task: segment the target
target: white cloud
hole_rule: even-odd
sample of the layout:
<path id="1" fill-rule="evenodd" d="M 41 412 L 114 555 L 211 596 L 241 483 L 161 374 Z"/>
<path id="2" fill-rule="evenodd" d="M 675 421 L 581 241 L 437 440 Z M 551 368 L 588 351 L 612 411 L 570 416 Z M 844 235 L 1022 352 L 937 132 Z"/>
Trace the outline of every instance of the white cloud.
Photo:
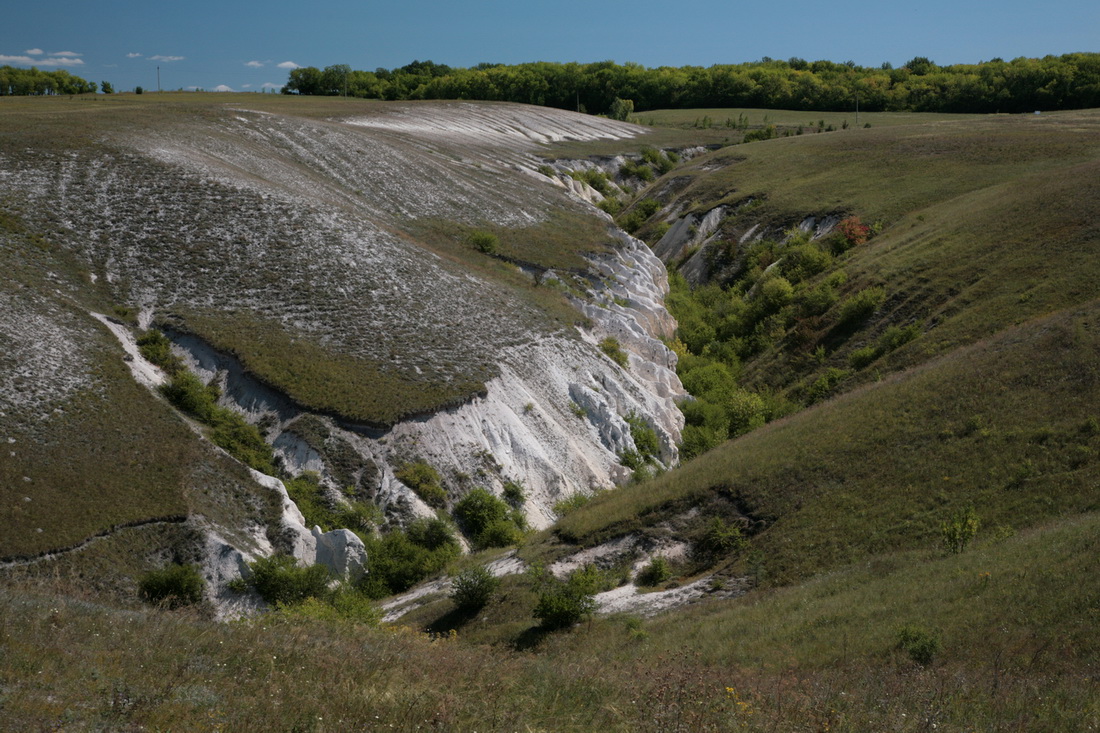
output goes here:
<path id="1" fill-rule="evenodd" d="M 51 56 L 62 57 L 79 57 L 83 55 L 83 54 L 73 52 L 69 51 L 65 51 L 61 52 L 50 53 Z"/>
<path id="2" fill-rule="evenodd" d="M 241 88 L 248 89 L 252 87 L 252 84 L 243 84 Z"/>
<path id="3" fill-rule="evenodd" d="M 138 58 L 142 56 L 142 54 L 140 53 L 136 53 L 132 52 L 127 54 L 127 58 Z"/>
<path id="4" fill-rule="evenodd" d="M 278 68 L 287 69 L 293 69 L 302 68 L 301 66 L 292 61 L 286 61 L 278 64 Z"/>
<path id="5" fill-rule="evenodd" d="M 78 66 L 84 64 L 83 60 L 78 58 L 62 57 L 34 58 L 28 55 L 14 56 L 4 55 L 0 55 L 0 64 L 8 64 L 47 67 L 72 66 Z"/>
<path id="6" fill-rule="evenodd" d="M 45 52 L 39 48 L 32 48 L 34 49 L 29 49 L 24 52 L 30 56 L 41 55 Z"/>
<path id="7" fill-rule="evenodd" d="M 217 92 L 231 92 L 235 90 L 226 85 L 222 84 L 213 88 L 212 91 Z"/>
<path id="8" fill-rule="evenodd" d="M 264 65 L 261 61 L 253 60 L 245 63 L 244 65 L 248 67 L 255 68 L 260 68 Z"/>
<path id="9" fill-rule="evenodd" d="M 171 62 L 180 61 L 186 58 L 182 56 L 176 56 L 155 55 L 148 58 L 154 61 Z"/>
<path id="10" fill-rule="evenodd" d="M 283 85 L 274 83 L 268 82 L 262 85 L 262 89 L 281 89 Z"/>

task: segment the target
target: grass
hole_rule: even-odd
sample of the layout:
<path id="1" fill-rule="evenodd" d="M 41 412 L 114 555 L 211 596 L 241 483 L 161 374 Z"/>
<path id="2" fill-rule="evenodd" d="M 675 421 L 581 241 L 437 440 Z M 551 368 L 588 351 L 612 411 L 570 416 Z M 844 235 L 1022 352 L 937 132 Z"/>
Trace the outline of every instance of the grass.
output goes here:
<path id="1" fill-rule="evenodd" d="M 1095 674 L 1098 648 L 1089 615 L 1100 589 L 1090 564 L 1100 537 L 1100 520 L 1091 514 L 976 547 L 960 556 L 894 553 L 788 589 L 693 608 L 674 622 L 616 617 L 586 622 L 572 631 L 539 635 L 533 653 L 464 643 L 485 614 L 499 613 L 517 593 L 506 584 L 475 619 L 442 637 L 331 621 L 306 623 L 282 616 L 234 625 L 214 624 L 188 612 L 123 611 L 33 588 L 0 589 L 0 687 L 7 721 L 31 728 L 58 722 L 71 726 L 283 728 L 290 724 L 319 731 L 378 725 L 405 730 L 434 725 L 446 728 L 592 730 L 806 730 L 826 725 L 841 730 L 995 729 L 1085 729 L 1100 722 Z M 934 630 L 942 644 L 930 664 L 920 667 L 896 648 L 897 631 L 908 624 Z"/>

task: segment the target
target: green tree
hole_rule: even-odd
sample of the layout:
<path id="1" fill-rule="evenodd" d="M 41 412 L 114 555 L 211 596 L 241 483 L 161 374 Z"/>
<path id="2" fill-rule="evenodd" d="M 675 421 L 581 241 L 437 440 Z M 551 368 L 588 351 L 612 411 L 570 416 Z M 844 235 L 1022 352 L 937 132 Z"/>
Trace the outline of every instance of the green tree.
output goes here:
<path id="1" fill-rule="evenodd" d="M 113 94 L 114 92 L 113 86 L 110 82 L 102 81 L 100 85 L 103 94 Z"/>

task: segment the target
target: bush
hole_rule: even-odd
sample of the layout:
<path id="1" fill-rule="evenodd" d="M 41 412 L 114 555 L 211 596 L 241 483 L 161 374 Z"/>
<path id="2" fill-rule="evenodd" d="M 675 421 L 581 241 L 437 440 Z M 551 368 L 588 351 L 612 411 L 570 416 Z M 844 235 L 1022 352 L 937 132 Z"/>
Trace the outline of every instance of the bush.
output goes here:
<path id="1" fill-rule="evenodd" d="M 604 199 L 597 204 L 597 207 L 612 216 L 617 215 L 621 210 L 623 206 L 622 202 L 617 198 L 613 197 L 609 197 Z"/>
<path id="2" fill-rule="evenodd" d="M 393 530 L 381 537 L 369 537 L 366 542 L 368 562 L 367 575 L 360 581 L 359 589 L 370 598 L 380 598 L 405 591 L 417 582 L 439 572 L 461 552 L 461 548 L 451 533 L 447 522 L 442 522 L 443 528 L 433 523 L 443 521 L 422 519 L 412 523 L 407 531 Z"/>
<path id="3" fill-rule="evenodd" d="M 517 508 L 523 505 L 526 500 L 526 496 L 524 488 L 521 483 L 508 480 L 504 482 L 503 493 L 505 499 L 512 507 Z"/>
<path id="4" fill-rule="evenodd" d="M 941 539 L 944 549 L 951 554 L 961 554 L 976 535 L 980 527 L 980 520 L 972 507 L 956 512 L 951 518 L 941 524 Z"/>
<path id="5" fill-rule="evenodd" d="M 871 231 L 870 227 L 862 223 L 859 217 L 853 216 L 841 221 L 836 227 L 837 235 L 835 243 L 837 251 L 843 251 L 865 243 L 869 238 Z"/>
<path id="6" fill-rule="evenodd" d="M 194 374 L 183 369 L 174 374 L 171 381 L 167 384 L 161 386 L 161 391 L 170 402 L 179 409 L 205 422 L 209 420 L 220 392 L 215 385 L 206 385 Z"/>
<path id="7" fill-rule="evenodd" d="M 142 600 L 152 604 L 164 604 L 171 608 L 177 608 L 198 603 L 202 600 L 204 581 L 198 568 L 192 565 L 174 564 L 165 568 L 148 572 L 138 581 L 139 593 Z"/>
<path id="8" fill-rule="evenodd" d="M 935 634 L 919 626 L 910 624 L 899 629 L 897 633 L 897 648 L 905 651 L 914 662 L 923 666 L 929 664 L 939 650 L 939 639 Z"/>
<path id="9" fill-rule="evenodd" d="M 644 419 L 632 412 L 624 418 L 630 429 L 632 438 L 638 453 L 644 462 L 648 462 L 659 457 L 660 451 L 659 439 L 655 430 L 646 423 Z"/>
<path id="10" fill-rule="evenodd" d="M 275 555 L 270 557 L 259 559 L 249 564 L 252 574 L 246 581 L 271 605 L 293 605 L 311 597 L 322 598 L 327 596 L 331 575 L 326 567 L 318 565 L 304 567 L 298 566 L 293 556 Z"/>
<path id="11" fill-rule="evenodd" d="M 394 476 L 400 481 L 411 488 L 425 503 L 434 508 L 439 509 L 445 507 L 447 498 L 444 490 L 440 484 L 441 478 L 438 472 L 423 460 L 417 460 L 403 465 L 395 471 Z"/>
<path id="12" fill-rule="evenodd" d="M 136 342 L 143 357 L 163 370 L 171 376 L 183 369 L 183 361 L 171 351 L 171 342 L 160 330 L 150 329 L 137 338 Z"/>
<path id="13" fill-rule="evenodd" d="M 713 517 L 707 525 L 694 544 L 694 553 L 701 559 L 710 561 L 744 549 L 747 543 L 738 527 L 728 523 L 720 517 Z"/>
<path id="14" fill-rule="evenodd" d="M 841 305 L 838 317 L 838 326 L 853 326 L 865 320 L 874 313 L 885 300 L 886 295 L 884 287 L 877 286 L 861 290 Z"/>
<path id="15" fill-rule="evenodd" d="M 622 367 L 627 367 L 628 363 L 628 357 L 625 351 L 623 351 L 619 342 L 616 338 L 608 336 L 599 342 L 599 347 L 602 352 Z"/>
<path id="16" fill-rule="evenodd" d="M 467 237 L 468 244 L 484 254 L 493 255 L 497 254 L 499 249 L 499 238 L 493 233 L 478 230 L 470 233 Z"/>
<path id="17" fill-rule="evenodd" d="M 573 625 L 592 613 L 597 608 L 593 595 L 601 589 L 605 581 L 601 572 L 593 566 L 587 566 L 573 572 L 565 582 L 557 579 L 539 567 L 532 568 L 531 574 L 539 585 L 539 598 L 533 613 L 544 629 L 551 630 L 565 628 Z"/>
<path id="18" fill-rule="evenodd" d="M 454 513 L 478 547 L 501 547 L 518 543 L 522 538 L 525 522 L 521 513 L 510 511 L 507 503 L 483 488 L 475 488 L 456 504 Z"/>
<path id="19" fill-rule="evenodd" d="M 500 584 L 500 580 L 494 576 L 486 569 L 480 566 L 463 571 L 456 576 L 453 581 L 450 597 L 458 609 L 465 611 L 475 611 L 485 606 Z"/>
<path id="20" fill-rule="evenodd" d="M 658 556 L 653 558 L 649 564 L 640 572 L 637 578 L 638 583 L 643 586 L 654 586 L 666 581 L 672 577 L 673 573 L 668 559 L 663 556 Z"/>

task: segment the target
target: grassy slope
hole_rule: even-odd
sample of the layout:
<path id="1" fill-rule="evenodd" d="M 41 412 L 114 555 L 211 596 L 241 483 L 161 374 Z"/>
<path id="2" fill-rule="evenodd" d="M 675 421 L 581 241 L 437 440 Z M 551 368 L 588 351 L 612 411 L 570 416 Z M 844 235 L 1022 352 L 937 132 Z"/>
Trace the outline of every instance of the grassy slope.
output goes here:
<path id="1" fill-rule="evenodd" d="M 1095 298 L 1100 280 L 1097 169 L 1100 152 L 1100 114 L 1083 112 L 1055 116 L 983 118 L 783 139 L 725 149 L 692 164 L 698 178 L 677 198 L 701 211 L 756 193 L 765 201 L 747 217 L 795 222 L 807 215 L 842 210 L 885 221 L 883 234 L 840 258 L 819 279 L 842 267 L 849 276 L 849 293 L 872 284 L 886 287 L 887 302 L 853 334 L 831 332 L 827 321 L 812 341 L 794 347 L 785 339 L 744 365 L 744 380 L 751 386 L 789 384 L 817 344 L 828 346 L 825 362 L 809 369 L 846 368 L 850 350 L 870 342 L 889 325 L 923 323 L 920 337 L 848 379 L 845 387 L 859 389 L 732 442 L 654 482 L 604 497 L 561 521 L 562 536 L 586 543 L 659 518 L 673 505 L 696 504 L 720 489 L 769 527 L 753 540 L 771 582 L 784 583 L 882 551 L 931 542 L 948 511 L 972 503 L 988 523 L 1021 527 L 1059 514 L 1097 508 L 1096 437 L 1091 431 L 1097 395 Z M 723 161 L 727 167 L 708 173 L 705 169 Z"/>
<path id="2" fill-rule="evenodd" d="M 1095 299 L 1095 115 L 1076 113 L 1046 118 L 1009 118 L 817 136 L 750 145 L 716 154 L 744 158 L 709 180 L 701 173 L 686 197 L 701 209 L 754 192 L 770 193 L 761 214 L 784 220 L 841 208 L 886 221 L 888 230 L 842 263 L 855 283 L 884 282 L 891 296 L 865 330 L 921 317 L 932 324 L 921 337 L 874 366 L 853 391 L 738 439 L 653 482 L 603 496 L 562 520 L 559 536 L 584 544 L 650 524 L 673 511 L 726 494 L 764 523 L 750 553 L 727 559 L 729 571 L 748 571 L 775 588 L 641 623 L 607 618 L 540 641 L 538 655 L 467 646 L 408 635 L 266 621 L 252 626 L 223 627 L 184 617 L 143 612 L 125 615 L 30 592 L 0 594 L 0 704 L 9 718 L 35 728 L 62 719 L 96 725 L 284 727 L 297 723 L 323 731 L 376 720 L 406 729 L 432 724 L 453 728 L 585 730 L 754 729 L 765 730 L 1068 730 L 1100 725 L 1095 629 L 1100 592 L 1092 567 L 1100 545 L 1096 409 L 1100 392 L 1100 304 Z M 459 628 L 460 640 L 529 640 L 531 592 L 518 581 L 480 617 Z M 984 521 L 975 546 L 958 557 L 938 552 L 940 521 L 970 504 Z M 916 623 L 940 638 L 941 650 L 932 666 L 919 668 L 894 649 L 897 628 Z M 483 631 L 489 619 L 508 631 Z M 164 672 L 149 679 L 140 665 Z"/>
<path id="3" fill-rule="evenodd" d="M 297 137 L 284 146 L 279 135 L 258 142 L 233 130 L 235 110 L 256 110 L 282 116 L 293 136 L 299 119 L 346 145 L 371 133 L 390 159 L 404 151 L 425 156 L 425 145 L 388 132 L 372 133 L 326 120 L 383 114 L 389 107 L 375 102 L 324 98 L 301 99 L 271 95 L 121 95 L 103 99 L 5 99 L 0 105 L 0 137 L 8 154 L 34 162 L 45 155 L 61 161 L 76 152 L 77 169 L 60 177 L 68 206 L 85 197 L 84 224 L 113 249 L 88 243 L 72 231 L 60 238 L 65 247 L 81 253 L 93 271 L 106 267 L 103 258 L 134 269 L 112 285 L 113 300 L 129 305 L 163 289 L 159 306 L 178 317 L 176 324 L 239 356 L 253 373 L 308 407 L 370 423 L 391 424 L 404 416 L 432 410 L 476 395 L 494 372 L 492 349 L 448 348 L 448 340 L 470 335 L 459 324 L 478 325 L 506 313 L 513 333 L 529 336 L 570 326 L 579 318 L 559 291 L 534 286 L 532 278 L 505 260 L 486 257 L 465 243 L 471 230 L 484 227 L 500 235 L 500 255 L 543 268 L 581 269 L 584 253 L 605 249 L 610 242 L 603 221 L 522 173 L 458 161 L 462 150 L 445 147 L 426 156 L 453 178 L 481 190 L 533 191 L 550 203 L 541 223 L 509 227 L 478 221 L 477 207 L 462 209 L 463 222 L 374 213 L 372 185 L 387 186 L 391 170 L 372 177 L 369 157 L 350 164 L 331 149 L 303 163 L 296 151 Z M 381 239 L 399 240 L 422 253 L 464 283 L 471 273 L 488 284 L 477 308 L 462 309 L 450 302 L 441 327 L 431 291 L 400 306 L 401 325 L 381 323 L 358 335 L 359 324 L 395 305 L 374 301 L 408 289 L 405 282 L 365 276 L 353 280 L 323 259 L 300 254 L 303 241 L 340 249 L 341 256 L 357 256 L 337 231 L 298 231 L 299 203 L 283 205 L 252 192 L 212 183 L 201 186 L 169 165 L 126 153 L 127 135 L 149 136 L 151 130 L 168 144 L 210 146 L 227 145 L 244 155 L 280 155 L 279 164 L 304 180 L 332 210 L 379 228 Z M 355 318 L 355 327 L 333 323 L 340 293 L 373 307 Z M 185 284 L 202 281 L 219 290 L 215 297 L 191 298 Z M 81 155 L 93 161 L 108 155 L 111 162 L 82 180 Z M 164 256 L 151 258 L 129 251 L 139 239 L 142 247 L 164 247 Z M 131 241 L 127 225 L 140 220 L 155 228 Z M 415 170 L 407 184 L 423 188 L 422 171 Z M 22 221 L 36 231 L 44 228 L 36 215 Z M 88 199 L 101 186 L 108 201 Z M 159 211 L 156 220 L 141 219 L 142 211 Z M 178 200 L 191 209 L 181 214 L 172 209 Z M 263 298 L 278 298 L 279 306 L 264 305 Z M 111 192 L 134 199 L 109 201 Z M 691 134 L 671 133 L 684 142 Z M 319 332 L 302 331 L 299 321 Z M 323 272 L 303 277 L 314 266 Z"/>
<path id="4" fill-rule="evenodd" d="M 794 588 L 712 604 L 647 622 L 609 617 L 542 640 L 536 654 L 460 643 L 473 626 L 461 627 L 457 642 L 407 633 L 266 618 L 250 624 L 217 625 L 185 614 L 114 610 L 36 590 L 0 591 L 0 700 L 7 722 L 30 729 L 58 722 L 71 726 L 340 730 L 367 726 L 494 730 L 878 730 L 1084 730 L 1099 723 L 1095 626 L 1100 588 L 1091 562 L 1100 546 L 1100 520 L 1088 515 L 978 546 L 962 556 L 941 557 L 925 552 L 892 554 Z M 895 631 L 905 624 L 917 624 L 941 641 L 934 664 L 920 668 L 895 649 Z"/>

